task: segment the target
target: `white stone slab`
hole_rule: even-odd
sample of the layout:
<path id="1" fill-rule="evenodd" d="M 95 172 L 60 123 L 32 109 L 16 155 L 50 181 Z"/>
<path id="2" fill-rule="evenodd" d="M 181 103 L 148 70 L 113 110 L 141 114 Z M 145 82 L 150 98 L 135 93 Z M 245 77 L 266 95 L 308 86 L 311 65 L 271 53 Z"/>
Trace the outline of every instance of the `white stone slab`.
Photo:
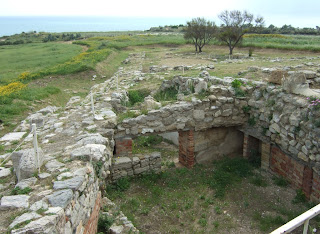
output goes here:
<path id="1" fill-rule="evenodd" d="M 27 133 L 25 132 L 11 132 L 13 133 L 9 133 L 5 135 L 1 138 L 0 137 L 0 141 L 17 141 L 21 140 L 21 139 L 24 135 L 25 134 Z"/>

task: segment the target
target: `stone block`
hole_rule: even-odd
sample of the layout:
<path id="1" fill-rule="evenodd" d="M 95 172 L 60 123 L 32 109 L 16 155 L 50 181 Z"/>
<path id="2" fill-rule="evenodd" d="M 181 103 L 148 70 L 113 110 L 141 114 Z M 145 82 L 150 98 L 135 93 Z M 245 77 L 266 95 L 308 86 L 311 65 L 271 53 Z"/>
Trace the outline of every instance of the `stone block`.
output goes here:
<path id="1" fill-rule="evenodd" d="M 53 185 L 53 189 L 55 190 L 64 189 L 69 189 L 78 190 L 85 180 L 85 178 L 81 176 L 78 176 L 76 177 L 62 181 L 55 181 Z"/>
<path id="2" fill-rule="evenodd" d="M 132 167 L 132 162 L 130 158 L 126 157 L 118 157 L 120 158 L 115 158 L 114 161 L 113 166 L 113 170 L 123 169 L 127 169 Z"/>
<path id="3" fill-rule="evenodd" d="M 47 196 L 48 200 L 51 205 L 52 206 L 66 208 L 66 207 L 70 202 L 73 196 L 73 193 L 71 189 L 67 189 L 63 190 L 60 190 L 53 193 L 52 194 Z"/>
<path id="4" fill-rule="evenodd" d="M 39 163 L 37 157 L 35 154 L 34 149 L 27 149 L 14 152 L 11 157 L 13 164 L 14 170 L 15 170 L 18 181 L 32 177 L 34 172 L 38 169 L 37 168 L 42 166 L 44 157 L 44 154 L 40 147 L 38 149 L 39 159 Z"/>
<path id="5" fill-rule="evenodd" d="M 140 168 L 134 170 L 134 173 L 135 175 L 143 173 L 148 171 L 149 169 L 150 171 L 150 167 L 148 166 Z"/>
<path id="6" fill-rule="evenodd" d="M 21 208 L 28 208 L 29 206 L 29 200 L 30 196 L 26 195 L 16 195 L 12 196 L 3 196 L 1 199 L 1 204 L 0 209 L 4 209 Z"/>

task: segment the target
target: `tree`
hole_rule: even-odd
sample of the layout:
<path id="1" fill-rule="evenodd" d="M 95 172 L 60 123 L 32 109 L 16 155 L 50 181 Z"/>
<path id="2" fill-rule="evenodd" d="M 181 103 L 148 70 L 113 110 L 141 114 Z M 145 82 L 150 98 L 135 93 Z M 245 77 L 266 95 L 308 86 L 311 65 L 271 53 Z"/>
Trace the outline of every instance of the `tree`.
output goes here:
<path id="1" fill-rule="evenodd" d="M 263 27 L 264 21 L 263 17 L 258 17 L 254 18 L 253 14 L 251 14 L 246 11 L 241 12 L 237 10 L 231 11 L 226 10 L 221 13 L 218 16 L 222 22 L 218 36 L 219 40 L 227 44 L 229 48 L 229 54 L 232 55 L 234 47 L 242 41 L 244 35 L 249 32 L 255 31 Z M 252 24 L 254 21 L 254 25 Z"/>
<path id="2" fill-rule="evenodd" d="M 193 18 L 190 22 L 187 22 L 187 26 L 184 32 L 184 38 L 187 40 L 192 40 L 195 46 L 195 50 L 201 52 L 203 47 L 210 42 L 210 40 L 214 37 L 215 33 L 217 30 L 217 28 L 214 22 L 208 21 L 203 18 Z"/>

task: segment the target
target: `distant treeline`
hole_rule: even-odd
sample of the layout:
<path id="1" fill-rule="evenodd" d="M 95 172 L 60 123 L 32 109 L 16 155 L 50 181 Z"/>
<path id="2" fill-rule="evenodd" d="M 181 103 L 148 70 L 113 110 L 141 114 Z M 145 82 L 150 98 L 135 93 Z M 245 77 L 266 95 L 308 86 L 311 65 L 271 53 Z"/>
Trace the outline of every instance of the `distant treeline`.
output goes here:
<path id="1" fill-rule="evenodd" d="M 10 36 L 5 36 L 1 38 L 0 39 L 0 46 L 5 45 L 14 45 L 28 43 L 40 42 L 61 41 L 69 41 L 82 39 L 82 37 L 80 33 L 74 33 L 76 34 L 70 33 L 54 33 L 54 34 L 42 32 L 37 33 L 36 31 L 32 31 L 27 33 L 23 32 L 21 34 L 17 34 Z"/>
<path id="2" fill-rule="evenodd" d="M 286 25 L 286 24 L 281 27 L 277 27 L 271 24 L 267 27 L 261 27 L 257 30 L 256 28 L 255 30 L 250 32 L 250 33 L 271 34 L 281 34 L 302 35 L 320 35 L 320 27 L 316 25 L 316 28 L 307 28 L 309 27 L 300 28 L 298 27 L 296 28 L 290 25 Z M 155 27 L 150 28 L 148 31 L 153 32 L 184 32 L 185 25 L 179 24 L 181 25 L 170 25 Z"/>
<path id="3" fill-rule="evenodd" d="M 310 28 L 306 27 L 302 28 L 296 28 L 290 25 L 286 25 L 286 24 L 279 28 L 271 24 L 267 27 L 263 27 L 260 32 L 263 34 L 282 34 L 301 35 L 320 35 L 320 27 L 318 26 L 315 27 L 317 28 Z"/>

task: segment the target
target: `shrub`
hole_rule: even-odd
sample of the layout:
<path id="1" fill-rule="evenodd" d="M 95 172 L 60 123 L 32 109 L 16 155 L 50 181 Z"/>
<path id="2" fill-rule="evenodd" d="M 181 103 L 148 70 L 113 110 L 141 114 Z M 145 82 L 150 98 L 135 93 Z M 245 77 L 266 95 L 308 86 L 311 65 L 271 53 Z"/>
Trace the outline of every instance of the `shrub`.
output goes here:
<path id="1" fill-rule="evenodd" d="M 232 81 L 231 86 L 236 89 L 236 88 L 240 88 L 243 84 L 240 80 L 236 79 Z"/>
<path id="2" fill-rule="evenodd" d="M 250 179 L 250 183 L 251 183 L 257 186 L 262 187 L 266 187 L 268 184 L 264 178 L 260 175 L 258 175 L 254 176 L 254 177 Z"/>
<path id="3" fill-rule="evenodd" d="M 97 232 L 100 233 L 109 233 L 109 230 L 113 223 L 114 223 L 114 219 L 111 217 L 110 217 L 106 214 L 102 214 L 99 216 L 98 223 L 98 228 Z"/>
<path id="4" fill-rule="evenodd" d="M 162 90 L 158 92 L 154 95 L 154 97 L 158 102 L 161 101 L 168 101 L 177 100 L 178 89 L 177 91 L 176 87 L 171 87 L 169 88 L 168 88 L 164 90 Z"/>
<path id="5" fill-rule="evenodd" d="M 297 191 L 296 189 L 296 195 L 294 199 L 293 198 L 292 203 L 296 204 L 299 203 L 306 203 L 307 199 L 305 194 L 302 189 L 298 189 Z"/>
<path id="6" fill-rule="evenodd" d="M 137 147 L 150 147 L 150 146 L 158 144 L 162 142 L 163 138 L 161 136 L 157 135 L 152 135 L 150 136 L 141 136 L 137 138 L 136 137 L 135 143 Z"/>
<path id="7" fill-rule="evenodd" d="M 143 102 L 145 97 L 147 97 L 150 93 L 150 91 L 146 89 L 142 89 L 138 90 L 129 90 L 128 92 L 129 102 L 131 106 L 132 106 L 137 103 L 142 102 Z"/>
<path id="8" fill-rule="evenodd" d="M 26 88 L 27 85 L 24 84 L 20 82 L 13 82 L 9 84 L 4 86 L 0 86 L 0 96 L 7 96 L 11 94 L 19 91 L 25 88 Z"/>
<path id="9" fill-rule="evenodd" d="M 117 119 L 119 123 L 123 121 L 125 119 L 130 118 L 134 118 L 138 116 L 138 114 L 132 111 L 127 111 L 127 112 L 119 114 L 118 113 Z"/>
<path id="10" fill-rule="evenodd" d="M 249 57 L 253 57 L 252 56 L 254 49 L 253 48 L 249 48 L 248 55 Z"/>
<path id="11" fill-rule="evenodd" d="M 248 112 L 252 109 L 251 108 L 250 106 L 243 106 L 242 109 L 244 113 L 250 113 Z"/>
<path id="12" fill-rule="evenodd" d="M 256 123 L 256 121 L 254 117 L 250 117 L 248 120 L 249 127 L 250 126 L 254 126 Z"/>
<path id="13" fill-rule="evenodd" d="M 277 186 L 283 187 L 287 187 L 289 183 L 285 178 L 281 177 L 274 177 L 272 178 L 274 182 Z"/>
<path id="14" fill-rule="evenodd" d="M 108 185 L 107 190 L 111 189 L 110 190 L 122 192 L 128 190 L 130 187 L 130 182 L 128 178 L 124 177 L 122 178 L 121 178 L 114 183 L 110 185 Z"/>

